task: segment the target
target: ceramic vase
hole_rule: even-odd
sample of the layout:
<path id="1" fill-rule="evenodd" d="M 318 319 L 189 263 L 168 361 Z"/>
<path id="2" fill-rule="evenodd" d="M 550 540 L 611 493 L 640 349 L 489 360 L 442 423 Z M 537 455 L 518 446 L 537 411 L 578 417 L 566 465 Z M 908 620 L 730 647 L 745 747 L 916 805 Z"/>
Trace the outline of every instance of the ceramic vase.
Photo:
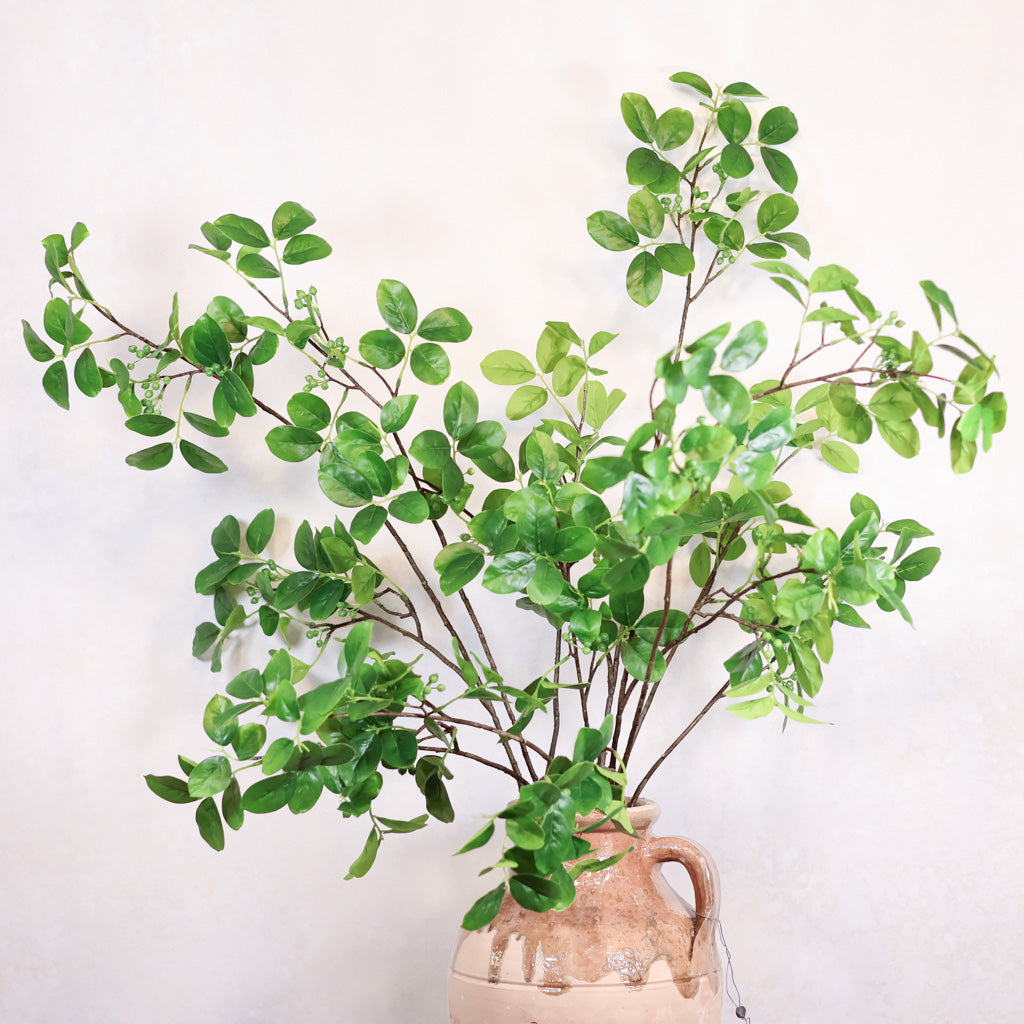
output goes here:
<path id="1" fill-rule="evenodd" d="M 526 910 L 507 895 L 494 922 L 477 932 L 459 932 L 449 973 L 449 1007 L 452 1024 L 719 1024 L 722 999 L 720 961 L 715 939 L 719 900 L 717 871 L 704 849 L 686 838 L 653 836 L 652 827 L 660 812 L 657 804 L 644 800 L 629 812 L 636 835 L 631 837 L 608 822 L 585 834 L 594 848 L 591 856 L 608 857 L 632 846 L 631 852 L 611 868 L 578 876 L 574 904 L 565 911 L 541 913 Z M 693 888 L 694 907 L 681 898 L 662 876 L 662 864 L 676 862 L 685 868 Z M 581 830 L 590 822 L 577 821 Z"/>

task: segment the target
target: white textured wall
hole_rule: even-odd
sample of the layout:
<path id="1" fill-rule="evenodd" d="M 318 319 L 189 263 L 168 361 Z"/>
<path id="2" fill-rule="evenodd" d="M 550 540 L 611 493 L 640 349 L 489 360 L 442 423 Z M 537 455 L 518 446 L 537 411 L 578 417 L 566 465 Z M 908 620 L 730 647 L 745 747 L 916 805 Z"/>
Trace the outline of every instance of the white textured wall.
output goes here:
<path id="1" fill-rule="evenodd" d="M 724 5 L 683 2 L 403 3 L 90 1 L 0 7 L 0 123 L 3 140 L 2 344 L 9 354 L 0 383 L 4 632 L 0 762 L 0 1020 L 14 1024 L 261 1023 L 400 1024 L 445 1021 L 444 976 L 450 936 L 480 884 L 451 854 L 472 827 L 472 814 L 504 799 L 491 781 L 469 772 L 459 787 L 460 825 L 389 842 L 366 881 L 341 881 L 365 835 L 329 809 L 253 820 L 216 856 L 197 839 L 189 810 L 157 802 L 140 782 L 144 771 L 171 772 L 177 751 L 206 756 L 198 715 L 218 681 L 188 655 L 192 627 L 207 613 L 191 579 L 208 557 L 207 532 L 224 512 L 249 515 L 266 503 L 256 457 L 263 427 L 253 426 L 228 478 L 205 478 L 180 467 L 145 476 L 122 465 L 129 444 L 109 395 L 66 414 L 44 398 L 20 339 L 19 317 L 39 320 L 45 294 L 39 237 L 83 219 L 94 232 L 82 255 L 92 287 L 131 323 L 159 333 L 174 288 L 192 317 L 218 292 L 237 294 L 223 270 L 185 248 L 202 221 L 229 210 L 266 218 L 283 198 L 312 207 L 337 251 L 318 276 L 331 321 L 352 340 L 374 323 L 373 289 L 382 275 L 406 280 L 425 304 L 461 306 L 477 327 L 458 370 L 476 384 L 482 350 L 532 344 L 546 318 L 625 333 L 617 367 L 625 375 L 668 344 L 674 319 L 665 301 L 643 313 L 619 292 L 622 261 L 594 247 L 583 227 L 591 210 L 625 204 L 621 162 L 631 143 L 617 115 L 621 91 L 644 91 L 662 108 L 673 101 L 666 75 L 686 67 L 721 81 L 742 77 L 796 111 L 803 131 L 790 150 L 801 173 L 802 222 L 820 261 L 848 264 L 878 303 L 927 319 L 916 281 L 929 276 L 951 290 L 967 330 L 999 354 L 1012 422 L 969 478 L 953 478 L 937 443 L 914 465 L 876 451 L 858 484 L 892 517 L 914 515 L 934 527 L 945 556 L 933 578 L 911 590 L 916 629 L 876 613 L 874 632 L 841 638 L 820 705 L 833 726 L 787 730 L 716 713 L 677 755 L 659 786 L 664 830 L 688 833 L 713 850 L 722 871 L 725 925 L 744 998 L 756 1024 L 1017 1020 L 1021 998 L 1021 721 L 1018 601 L 1021 434 L 1019 53 L 1024 17 L 1011 3 L 742 1 Z M 786 336 L 785 305 L 740 274 L 701 323 L 768 312 L 776 336 Z M 663 729 L 717 687 L 719 651 L 707 644 L 681 677 Z M 304 473 L 276 466 L 267 483 L 295 521 L 332 514 Z M 811 510 L 842 512 L 850 482 L 822 466 L 809 473 Z M 505 659 L 521 654 L 522 638 L 506 635 Z"/>

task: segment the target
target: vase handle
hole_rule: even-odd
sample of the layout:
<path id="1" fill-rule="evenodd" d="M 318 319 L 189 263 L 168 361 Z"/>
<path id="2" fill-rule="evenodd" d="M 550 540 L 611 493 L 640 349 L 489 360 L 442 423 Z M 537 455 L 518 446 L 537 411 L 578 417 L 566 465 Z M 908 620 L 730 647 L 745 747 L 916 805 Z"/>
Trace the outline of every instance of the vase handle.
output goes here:
<path id="1" fill-rule="evenodd" d="M 715 865 L 705 850 L 697 844 L 687 839 L 672 836 L 655 838 L 643 844 L 644 857 L 655 863 L 676 862 L 686 868 L 695 893 L 697 919 L 694 937 L 694 953 L 708 949 L 712 945 L 719 914 L 719 880 Z"/>

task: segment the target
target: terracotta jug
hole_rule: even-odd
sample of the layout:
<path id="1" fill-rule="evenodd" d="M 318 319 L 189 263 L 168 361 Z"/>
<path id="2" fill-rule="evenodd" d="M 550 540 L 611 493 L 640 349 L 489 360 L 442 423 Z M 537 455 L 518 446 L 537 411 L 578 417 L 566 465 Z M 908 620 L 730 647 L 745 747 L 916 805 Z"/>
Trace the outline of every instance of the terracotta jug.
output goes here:
<path id="1" fill-rule="evenodd" d="M 632 851 L 616 865 L 599 872 L 580 874 L 574 904 L 565 911 L 541 913 L 526 910 L 507 896 L 497 917 L 489 926 L 474 932 L 460 931 L 449 973 L 449 1010 L 452 1024 L 719 1024 L 722 1000 L 720 964 L 714 933 L 718 917 L 718 882 L 716 869 L 704 850 L 685 838 L 652 836 L 651 829 L 661 810 L 654 802 L 643 801 L 629 812 L 637 836 L 629 836 L 608 823 L 586 834 L 597 856 L 606 857 L 632 846 Z M 665 882 L 660 865 L 672 861 L 684 865 L 694 888 L 695 910 Z"/>

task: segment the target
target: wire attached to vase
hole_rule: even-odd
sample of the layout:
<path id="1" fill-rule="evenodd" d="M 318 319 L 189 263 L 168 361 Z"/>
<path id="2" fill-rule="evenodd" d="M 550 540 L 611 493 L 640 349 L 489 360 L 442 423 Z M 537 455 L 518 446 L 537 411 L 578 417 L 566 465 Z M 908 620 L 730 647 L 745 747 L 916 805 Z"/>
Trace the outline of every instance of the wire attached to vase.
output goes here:
<path id="1" fill-rule="evenodd" d="M 726 953 L 725 987 L 726 994 L 735 1007 L 735 1016 L 747 1024 L 752 1024 L 751 1018 L 747 1014 L 746 1008 L 742 1001 L 742 997 L 735 979 L 731 954 L 725 938 L 720 918 L 716 923 L 719 939 Z"/>

